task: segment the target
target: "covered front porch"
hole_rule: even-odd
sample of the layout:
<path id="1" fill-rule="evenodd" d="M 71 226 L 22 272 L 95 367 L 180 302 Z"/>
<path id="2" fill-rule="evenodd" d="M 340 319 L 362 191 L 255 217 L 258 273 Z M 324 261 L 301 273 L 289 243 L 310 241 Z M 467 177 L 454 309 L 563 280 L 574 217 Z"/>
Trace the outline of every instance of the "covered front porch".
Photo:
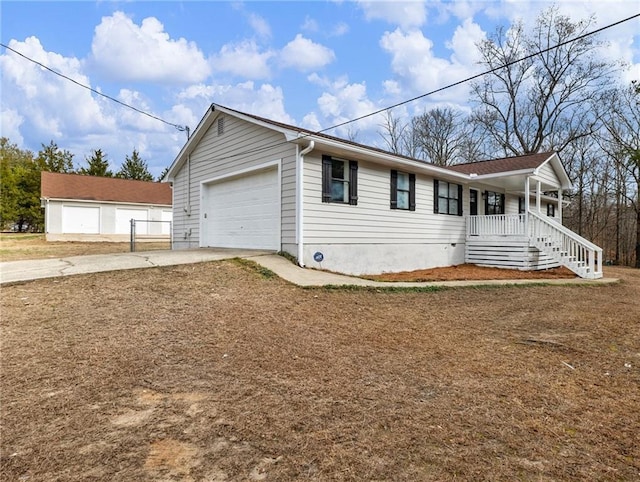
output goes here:
<path id="1" fill-rule="evenodd" d="M 526 270 L 542 270 L 565 265 L 580 277 L 593 279 L 602 277 L 602 249 L 562 225 L 563 183 L 556 183 L 537 174 L 531 175 L 521 174 L 512 176 L 507 180 L 505 192 L 513 199 L 517 196 L 518 202 L 518 214 L 504 214 L 505 205 L 500 214 L 488 214 L 485 207 L 485 215 L 472 215 L 466 217 L 466 238 L 465 261 L 472 264 Z"/>

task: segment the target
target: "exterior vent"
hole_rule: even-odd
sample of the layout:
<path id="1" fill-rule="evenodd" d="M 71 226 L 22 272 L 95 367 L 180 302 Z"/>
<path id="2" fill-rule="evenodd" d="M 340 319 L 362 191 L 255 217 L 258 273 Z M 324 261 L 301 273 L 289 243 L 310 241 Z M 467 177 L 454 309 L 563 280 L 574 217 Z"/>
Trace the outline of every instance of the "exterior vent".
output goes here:
<path id="1" fill-rule="evenodd" d="M 225 118 L 221 117 L 217 120 L 217 132 L 218 136 L 221 136 L 224 132 L 224 119 Z"/>

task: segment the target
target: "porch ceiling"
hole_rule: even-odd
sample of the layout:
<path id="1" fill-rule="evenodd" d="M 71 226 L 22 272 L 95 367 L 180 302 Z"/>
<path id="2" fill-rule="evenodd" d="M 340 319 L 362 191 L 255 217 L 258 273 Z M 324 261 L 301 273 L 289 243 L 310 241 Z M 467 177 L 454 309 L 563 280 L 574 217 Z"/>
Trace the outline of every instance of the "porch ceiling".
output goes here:
<path id="1" fill-rule="evenodd" d="M 526 174 L 517 174 L 506 176 L 491 178 L 478 178 L 477 181 L 472 181 L 471 186 L 476 182 L 480 184 L 493 186 L 499 191 L 523 193 L 525 190 L 525 184 L 526 178 L 532 175 L 528 173 Z M 559 186 L 543 182 L 542 181 L 541 190 L 544 191 L 554 191 L 559 189 Z M 530 191 L 535 193 L 536 187 L 536 180 L 532 178 L 530 185 Z"/>

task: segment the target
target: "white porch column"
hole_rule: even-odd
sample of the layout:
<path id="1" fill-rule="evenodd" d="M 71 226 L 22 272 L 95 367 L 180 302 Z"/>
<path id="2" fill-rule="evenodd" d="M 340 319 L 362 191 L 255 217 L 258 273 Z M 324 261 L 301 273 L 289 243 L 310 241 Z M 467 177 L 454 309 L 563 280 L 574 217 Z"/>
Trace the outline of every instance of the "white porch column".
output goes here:
<path id="1" fill-rule="evenodd" d="M 562 203 L 563 197 L 563 192 L 561 187 L 558 191 L 558 215 L 560 224 L 563 224 Z"/>
<path id="2" fill-rule="evenodd" d="M 536 207 L 538 214 L 541 214 L 541 181 L 537 180 L 536 195 Z"/>
<path id="3" fill-rule="evenodd" d="M 524 212 L 525 218 L 525 233 L 528 237 L 529 233 L 529 221 L 530 199 L 530 178 L 528 175 L 525 179 L 525 214 Z"/>

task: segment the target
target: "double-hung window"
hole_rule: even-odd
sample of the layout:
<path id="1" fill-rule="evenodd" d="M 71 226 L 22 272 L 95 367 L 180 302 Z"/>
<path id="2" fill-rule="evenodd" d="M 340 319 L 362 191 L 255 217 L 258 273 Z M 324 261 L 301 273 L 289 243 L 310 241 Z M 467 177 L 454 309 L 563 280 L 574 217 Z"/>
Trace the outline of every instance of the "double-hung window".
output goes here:
<path id="1" fill-rule="evenodd" d="M 462 216 L 463 212 L 463 202 L 462 185 L 452 183 L 435 179 L 434 182 L 434 213 L 454 215 Z"/>
<path id="2" fill-rule="evenodd" d="M 323 184 L 322 201 L 332 203 L 357 204 L 357 174 L 358 166 L 357 162 L 336 158 L 325 155 L 322 158 L 322 182 Z"/>
<path id="3" fill-rule="evenodd" d="M 485 191 L 485 215 L 496 215 L 505 213 L 505 194 L 489 191 Z"/>
<path id="4" fill-rule="evenodd" d="M 410 174 L 393 170 L 391 170 L 390 183 L 390 208 L 392 209 L 415 210 L 415 174 Z"/>

